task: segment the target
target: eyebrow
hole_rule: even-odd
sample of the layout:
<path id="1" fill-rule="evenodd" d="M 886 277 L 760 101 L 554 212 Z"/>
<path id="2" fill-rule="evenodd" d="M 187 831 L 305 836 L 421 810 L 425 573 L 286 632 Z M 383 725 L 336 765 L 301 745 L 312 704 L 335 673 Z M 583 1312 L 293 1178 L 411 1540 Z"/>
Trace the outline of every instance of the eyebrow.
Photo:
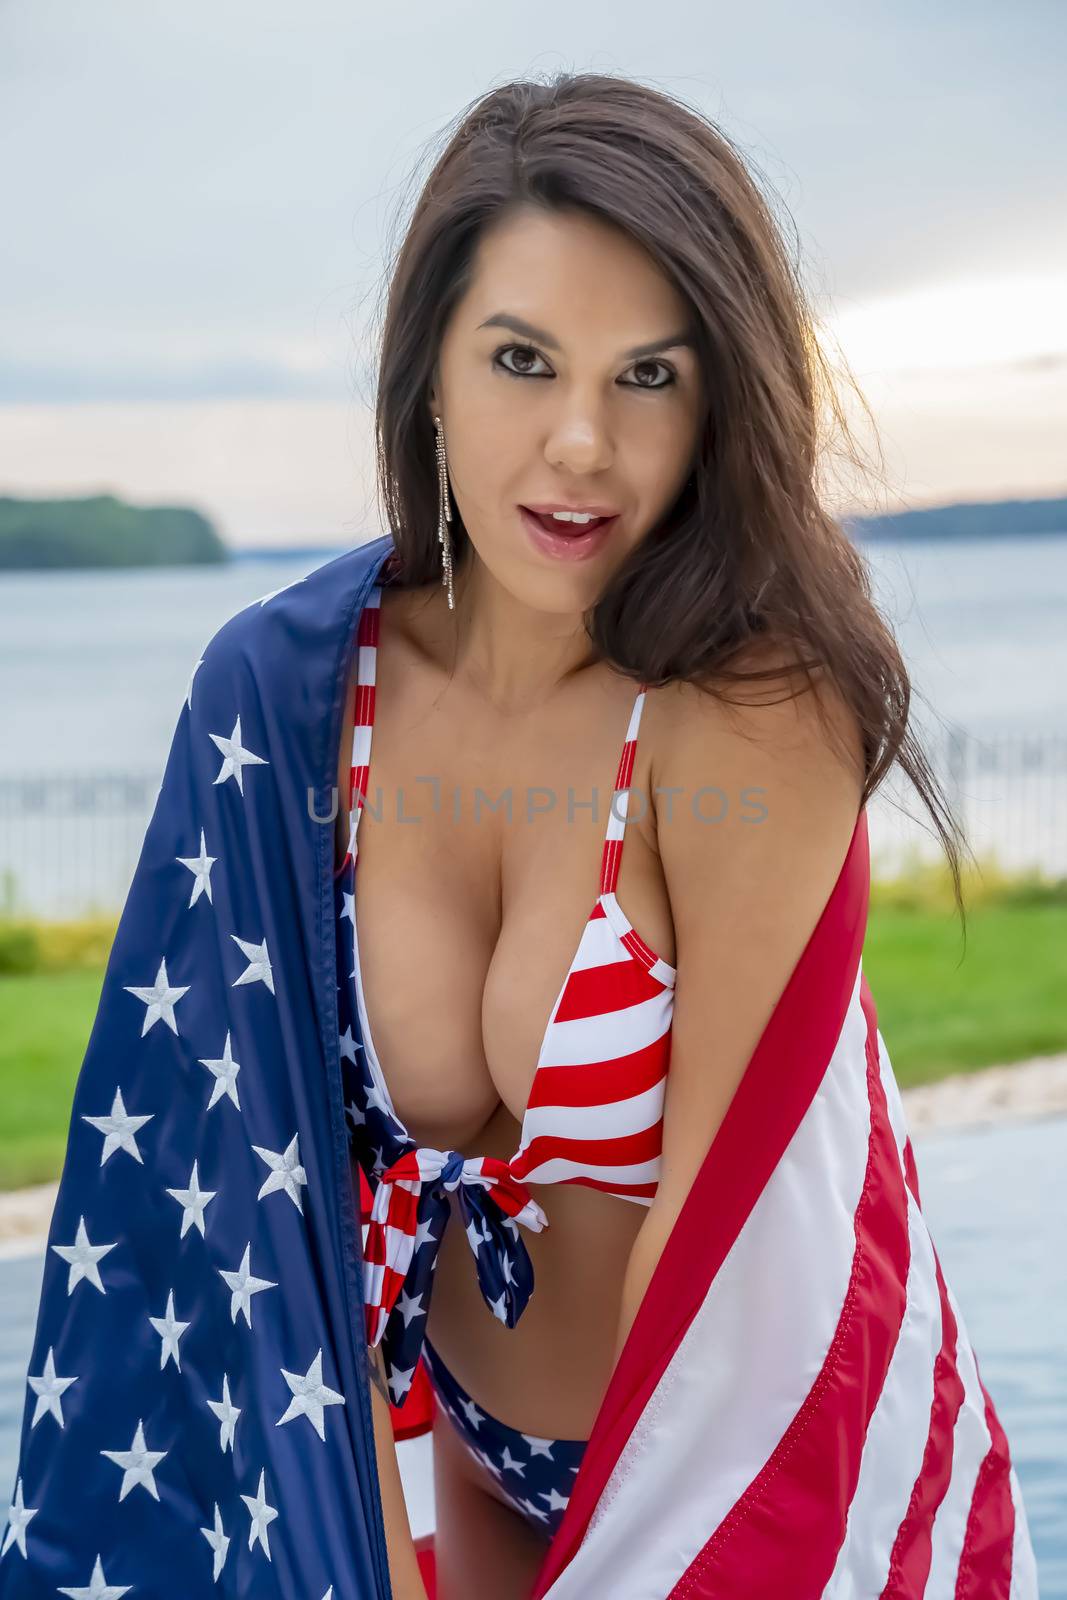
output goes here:
<path id="1" fill-rule="evenodd" d="M 547 332 L 512 314 L 501 312 L 489 317 L 477 327 L 479 332 L 482 328 L 495 327 L 507 328 L 554 351 L 562 350 L 560 344 Z M 697 345 L 695 337 L 687 328 L 662 338 L 621 352 L 621 358 L 629 360 L 637 360 L 664 350 L 683 347 L 696 351 Z"/>

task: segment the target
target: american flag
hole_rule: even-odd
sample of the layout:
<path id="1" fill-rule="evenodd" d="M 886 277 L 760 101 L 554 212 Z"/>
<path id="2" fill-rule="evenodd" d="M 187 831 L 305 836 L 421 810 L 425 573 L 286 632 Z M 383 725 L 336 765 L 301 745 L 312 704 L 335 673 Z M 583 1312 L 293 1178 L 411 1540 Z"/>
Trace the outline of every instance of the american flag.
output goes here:
<path id="1" fill-rule="evenodd" d="M 192 672 L 157 799 L 118 928 L 72 1106 L 68 1145 L 49 1233 L 22 1425 L 17 1478 L 0 1557 L 1 1600 L 63 1595 L 82 1600 L 190 1600 L 210 1596 L 321 1600 L 383 1600 L 390 1592 L 377 1486 L 359 1279 L 360 1221 L 343 1108 L 330 899 L 334 829 L 330 814 L 341 728 L 343 680 L 358 612 L 384 547 L 377 540 L 239 611 L 212 637 Z"/>
<path id="2" fill-rule="evenodd" d="M 362 1038 L 340 1028 L 332 808 L 350 657 L 363 605 L 393 547 L 385 535 L 252 604 L 218 630 L 195 667 L 114 945 L 72 1108 L 69 1141 L 49 1235 L 11 1509 L 0 1548 L 0 1600 L 236 1597 L 260 1600 L 384 1600 L 390 1592 L 371 1423 L 362 1274 L 370 1192 L 353 1159 L 347 1115 Z M 861 817 L 835 889 L 765 1031 L 670 1236 L 607 1388 L 564 1517 L 547 1550 L 532 1600 L 860 1600 L 1031 1600 L 1037 1593 L 1032 1550 L 1010 1449 L 922 1216 L 914 1155 L 861 959 L 870 884 L 866 821 Z M 405 1404 L 406 1436 L 430 1425 L 424 1388 L 422 1410 Z"/>
<path id="3" fill-rule="evenodd" d="M 672 1230 L 604 1396 L 572 1496 L 540 1572 L 532 1600 L 611 1595 L 614 1600 L 874 1600 L 1033 1600 L 1038 1591 L 1027 1521 L 1009 1446 L 922 1214 L 917 1168 L 900 1097 L 861 959 L 871 881 L 866 816 L 861 814 L 835 887 L 769 1022 Z"/>

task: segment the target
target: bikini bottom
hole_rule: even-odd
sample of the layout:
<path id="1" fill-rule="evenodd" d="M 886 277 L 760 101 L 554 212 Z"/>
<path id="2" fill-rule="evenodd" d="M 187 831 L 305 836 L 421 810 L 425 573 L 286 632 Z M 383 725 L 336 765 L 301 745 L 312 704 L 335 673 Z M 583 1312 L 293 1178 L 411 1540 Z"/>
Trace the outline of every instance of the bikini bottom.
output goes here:
<path id="1" fill-rule="evenodd" d="M 446 1367 L 426 1337 L 422 1349 L 430 1384 L 468 1451 L 493 1475 L 501 1492 L 529 1523 L 550 1539 L 555 1533 L 569 1499 L 574 1480 L 588 1441 L 583 1439 L 550 1439 L 519 1432 L 479 1408 Z"/>

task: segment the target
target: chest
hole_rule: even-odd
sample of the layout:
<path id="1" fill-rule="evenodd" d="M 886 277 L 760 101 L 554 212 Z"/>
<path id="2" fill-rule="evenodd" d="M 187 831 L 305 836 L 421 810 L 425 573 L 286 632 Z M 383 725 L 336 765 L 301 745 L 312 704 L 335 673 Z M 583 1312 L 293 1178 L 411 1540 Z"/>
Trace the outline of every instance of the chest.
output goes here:
<path id="1" fill-rule="evenodd" d="M 380 650 L 371 727 L 346 728 L 341 744 L 337 848 L 340 861 L 349 836 L 348 777 L 355 755 L 367 796 L 359 820 L 353 913 L 363 996 L 374 1048 L 396 1114 L 416 1142 L 509 1159 L 516 1149 L 550 1024 L 588 929 L 591 916 L 604 917 L 600 899 L 612 800 L 634 708 L 635 685 L 607 676 L 529 717 L 511 721 L 478 714 L 470 699 L 421 681 L 418 672 L 382 671 Z M 673 960 L 673 931 L 649 807 L 651 750 L 647 735 L 631 753 L 629 821 L 615 847 L 617 876 L 608 905 L 621 930 L 631 923 L 651 955 Z"/>

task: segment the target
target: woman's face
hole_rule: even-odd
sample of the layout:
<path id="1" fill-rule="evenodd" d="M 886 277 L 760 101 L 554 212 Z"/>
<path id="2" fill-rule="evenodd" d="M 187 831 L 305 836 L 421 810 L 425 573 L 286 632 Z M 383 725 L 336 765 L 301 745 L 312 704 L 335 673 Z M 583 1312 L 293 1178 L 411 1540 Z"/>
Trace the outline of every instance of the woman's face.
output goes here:
<path id="1" fill-rule="evenodd" d="M 499 584 L 521 601 L 542 611 L 579 613 L 595 603 L 607 580 L 671 509 L 695 463 L 704 405 L 698 358 L 691 323 L 684 300 L 642 248 L 618 230 L 582 213 L 552 214 L 528 206 L 486 232 L 475 258 L 472 281 L 445 328 L 431 396 L 431 416 L 441 416 L 452 492 L 477 556 Z M 602 535 L 588 539 L 589 553 L 577 558 L 578 544 L 564 544 L 569 523 L 545 548 L 519 508 L 555 504 L 599 506 L 618 513 Z"/>

